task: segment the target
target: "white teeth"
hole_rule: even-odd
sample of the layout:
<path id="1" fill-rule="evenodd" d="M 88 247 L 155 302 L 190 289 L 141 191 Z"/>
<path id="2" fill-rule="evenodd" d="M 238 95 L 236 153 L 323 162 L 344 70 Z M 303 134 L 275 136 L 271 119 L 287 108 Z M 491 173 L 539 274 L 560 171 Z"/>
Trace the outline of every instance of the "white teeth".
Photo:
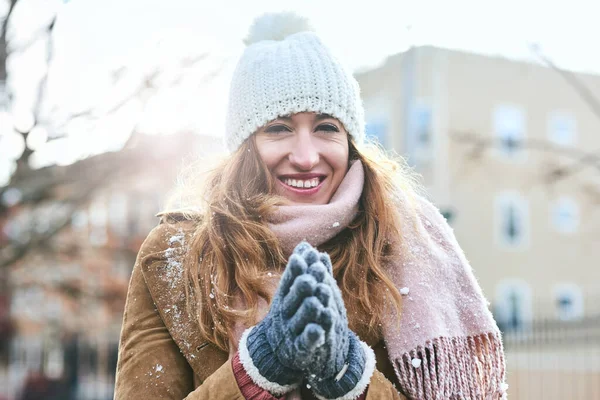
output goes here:
<path id="1" fill-rule="evenodd" d="M 319 185 L 319 178 L 314 178 L 307 180 L 285 179 L 284 182 L 286 185 L 299 188 L 310 188 L 315 187 Z"/>

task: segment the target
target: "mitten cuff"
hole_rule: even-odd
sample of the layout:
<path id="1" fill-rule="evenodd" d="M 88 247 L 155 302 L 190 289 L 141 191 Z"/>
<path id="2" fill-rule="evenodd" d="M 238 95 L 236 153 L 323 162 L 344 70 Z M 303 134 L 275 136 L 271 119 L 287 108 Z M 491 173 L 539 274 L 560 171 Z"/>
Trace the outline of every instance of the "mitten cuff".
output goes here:
<path id="1" fill-rule="evenodd" d="M 299 384 L 282 385 L 268 380 L 268 379 L 261 375 L 258 369 L 255 365 L 250 355 L 247 344 L 247 340 L 250 333 L 254 327 L 252 327 L 245 330 L 242 335 L 240 340 L 238 349 L 240 361 L 247 373 L 255 384 L 276 396 L 280 396 L 293 390 L 299 386 Z"/>
<path id="2" fill-rule="evenodd" d="M 316 393 L 313 394 L 320 400 L 354 400 L 358 399 L 368 386 L 375 369 L 376 360 L 374 352 L 364 341 L 359 341 L 360 344 L 365 354 L 365 365 L 363 373 L 360 379 L 357 383 L 356 386 L 344 395 L 334 399 L 330 399 L 322 396 Z M 336 378 L 336 381 L 341 379 L 346 371 L 343 369 Z"/>

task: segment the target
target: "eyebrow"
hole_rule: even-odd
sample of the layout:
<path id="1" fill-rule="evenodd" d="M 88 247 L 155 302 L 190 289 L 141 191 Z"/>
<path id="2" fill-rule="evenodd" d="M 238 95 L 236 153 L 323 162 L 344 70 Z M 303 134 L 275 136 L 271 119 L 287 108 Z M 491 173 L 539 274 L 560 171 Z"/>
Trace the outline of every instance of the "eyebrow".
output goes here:
<path id="1" fill-rule="evenodd" d="M 316 119 L 316 121 L 319 121 L 327 119 L 334 119 L 336 118 L 328 114 L 320 113 L 322 114 L 317 114 Z M 292 120 L 293 119 L 289 116 L 281 116 L 276 119 L 282 120 L 287 122 L 291 122 Z"/>
<path id="2" fill-rule="evenodd" d="M 316 118 L 317 121 L 320 121 L 326 119 L 335 119 L 334 117 L 328 114 L 318 114 Z"/>

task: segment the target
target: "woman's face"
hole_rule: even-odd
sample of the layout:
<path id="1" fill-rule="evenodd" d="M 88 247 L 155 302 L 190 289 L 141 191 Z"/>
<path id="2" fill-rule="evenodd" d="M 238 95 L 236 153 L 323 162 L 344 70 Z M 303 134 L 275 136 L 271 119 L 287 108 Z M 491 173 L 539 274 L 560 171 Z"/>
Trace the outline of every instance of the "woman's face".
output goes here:
<path id="1" fill-rule="evenodd" d="M 347 132 L 338 120 L 328 115 L 309 112 L 303 112 L 287 117 L 282 117 L 270 122 L 258 130 L 255 135 L 255 141 L 260 157 L 266 165 L 276 182 L 276 193 L 288 199 L 294 204 L 327 204 L 341 183 L 348 169 L 349 149 Z"/>

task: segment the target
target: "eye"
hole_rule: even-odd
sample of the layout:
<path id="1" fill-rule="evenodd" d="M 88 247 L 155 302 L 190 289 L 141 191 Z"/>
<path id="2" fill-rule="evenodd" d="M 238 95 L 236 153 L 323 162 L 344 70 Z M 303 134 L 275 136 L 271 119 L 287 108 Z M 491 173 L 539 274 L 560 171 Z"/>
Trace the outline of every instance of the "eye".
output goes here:
<path id="1" fill-rule="evenodd" d="M 277 124 L 266 127 L 264 130 L 265 133 L 271 133 L 278 134 L 286 132 L 291 132 L 290 128 L 284 125 L 280 124 Z"/>
<path id="2" fill-rule="evenodd" d="M 339 132 L 339 128 L 333 124 L 327 123 L 326 123 L 318 126 L 316 130 L 318 131 L 333 132 Z"/>

